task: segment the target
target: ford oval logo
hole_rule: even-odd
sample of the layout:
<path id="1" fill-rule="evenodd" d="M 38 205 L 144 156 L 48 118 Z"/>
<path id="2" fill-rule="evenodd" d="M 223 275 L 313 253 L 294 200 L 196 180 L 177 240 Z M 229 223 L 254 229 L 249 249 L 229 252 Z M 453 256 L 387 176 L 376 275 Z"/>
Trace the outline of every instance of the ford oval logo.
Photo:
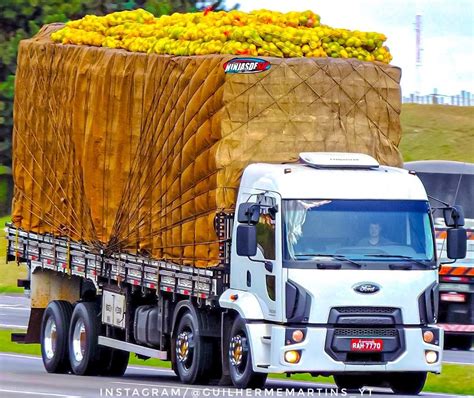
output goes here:
<path id="1" fill-rule="evenodd" d="M 360 283 L 354 286 L 353 288 L 356 292 L 364 294 L 372 294 L 377 292 L 381 289 L 380 288 L 379 286 L 373 283 L 370 283 L 366 282 L 364 283 Z"/>

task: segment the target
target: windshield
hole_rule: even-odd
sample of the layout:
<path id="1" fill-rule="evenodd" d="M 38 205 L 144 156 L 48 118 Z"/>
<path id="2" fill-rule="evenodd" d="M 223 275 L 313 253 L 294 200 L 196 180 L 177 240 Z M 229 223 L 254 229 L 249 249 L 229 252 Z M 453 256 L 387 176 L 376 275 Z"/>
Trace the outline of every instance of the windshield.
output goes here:
<path id="1" fill-rule="evenodd" d="M 354 260 L 382 260 L 386 257 L 393 261 L 402 261 L 407 259 L 426 260 L 433 260 L 434 248 L 428 201 L 380 200 L 284 200 L 283 204 L 284 232 L 284 256 L 285 260 L 310 261 L 316 256 L 343 257 Z"/>

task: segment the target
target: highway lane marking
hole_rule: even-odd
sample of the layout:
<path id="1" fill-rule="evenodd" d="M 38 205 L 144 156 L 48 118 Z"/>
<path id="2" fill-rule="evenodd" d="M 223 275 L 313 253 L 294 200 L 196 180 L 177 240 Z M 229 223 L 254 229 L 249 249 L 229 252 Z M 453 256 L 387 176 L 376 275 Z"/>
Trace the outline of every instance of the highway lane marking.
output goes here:
<path id="1" fill-rule="evenodd" d="M 171 375 L 175 375 L 175 374 L 172 370 L 166 369 L 155 368 L 151 366 L 148 366 L 144 365 L 142 366 L 128 366 L 127 369 L 140 370 L 151 370 L 156 372 L 169 374 Z"/>
<path id="2" fill-rule="evenodd" d="M 19 394 L 36 395 L 54 397 L 75 398 L 81 398 L 81 396 L 70 395 L 60 394 L 50 393 L 46 393 L 27 391 L 14 390 L 4 389 L 0 389 L 0 392 L 14 393 Z"/>
<path id="3" fill-rule="evenodd" d="M 421 396 L 426 395 L 434 395 L 444 397 L 458 397 L 467 398 L 474 397 L 471 395 L 457 395 L 451 394 L 439 393 L 427 391 L 425 392 L 421 392 L 420 394 Z"/>
<path id="4" fill-rule="evenodd" d="M 15 358 L 30 359 L 41 360 L 42 358 L 38 356 L 26 355 L 20 355 L 8 353 L 0 353 L 0 356 L 15 357 Z"/>
<path id="5" fill-rule="evenodd" d="M 7 328 L 11 329 L 12 328 L 17 329 L 21 329 L 26 330 L 27 328 L 27 326 L 21 325 L 2 324 L 0 324 L 0 328 Z"/>
<path id="6" fill-rule="evenodd" d="M 473 366 L 474 364 L 474 362 L 464 362 L 448 361 L 442 361 L 443 364 L 451 364 L 460 365 Z"/>
<path id="7" fill-rule="evenodd" d="M 8 309 L 21 310 L 30 311 L 30 308 L 20 304 L 1 304 L 0 302 L 0 308 L 3 309 Z"/>
<path id="8" fill-rule="evenodd" d="M 170 388 L 168 387 L 181 388 L 186 389 L 186 391 L 191 390 L 208 390 L 212 387 L 204 388 L 188 386 L 180 384 L 148 384 L 144 383 L 126 382 L 111 382 L 111 384 L 129 385 L 136 386 L 150 387 L 161 388 Z"/>
<path id="9" fill-rule="evenodd" d="M 111 384 L 119 384 L 139 386 L 161 388 L 169 388 L 167 387 L 183 388 L 187 390 L 185 391 L 192 390 L 208 391 L 211 390 L 227 390 L 229 389 L 237 391 L 238 389 L 232 386 L 216 386 L 200 387 L 188 386 L 180 384 L 148 384 L 144 383 L 124 382 L 111 382 Z M 336 388 L 336 386 L 331 384 L 317 383 L 308 382 L 300 381 L 296 381 L 304 384 L 308 384 L 308 386 L 312 386 L 316 385 L 319 388 L 323 388 L 327 389 L 332 388 Z M 308 388 L 307 386 L 303 387 L 291 387 L 295 389 L 301 389 Z M 265 389 L 270 390 L 273 388 L 270 386 L 266 386 Z M 276 379 L 268 379 L 271 381 L 280 381 L 282 380 Z M 291 380 L 286 382 L 290 385 Z"/>
<path id="10" fill-rule="evenodd" d="M 173 375 L 175 374 L 172 370 L 168 369 L 162 369 L 144 365 L 142 366 L 138 365 L 140 366 L 128 366 L 127 369 L 140 370 L 150 370 L 155 372 L 171 374 Z M 39 360 L 43 360 L 40 356 L 26 355 L 21 354 L 5 353 L 0 352 L 0 356 L 4 356 L 11 357 L 27 359 Z"/>

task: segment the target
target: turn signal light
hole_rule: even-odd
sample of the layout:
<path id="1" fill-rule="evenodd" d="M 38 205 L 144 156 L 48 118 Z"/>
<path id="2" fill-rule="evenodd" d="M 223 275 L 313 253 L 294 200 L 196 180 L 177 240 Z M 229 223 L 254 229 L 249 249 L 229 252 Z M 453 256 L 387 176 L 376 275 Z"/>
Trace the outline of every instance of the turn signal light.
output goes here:
<path id="1" fill-rule="evenodd" d="M 425 358 L 427 363 L 430 364 L 436 363 L 438 359 L 438 355 L 437 352 L 433 351 L 425 351 Z"/>
<path id="2" fill-rule="evenodd" d="M 286 362 L 291 363 L 298 363 L 300 359 L 300 353 L 297 351 L 293 350 L 291 351 L 286 351 L 284 357 Z"/>
<path id="3" fill-rule="evenodd" d="M 304 337 L 304 334 L 301 330 L 297 329 L 298 330 L 294 330 L 292 334 L 292 339 L 295 343 L 299 343 L 299 342 L 303 341 Z"/>
<path id="4" fill-rule="evenodd" d="M 429 330 L 427 330 L 423 332 L 423 338 L 424 342 L 428 343 L 432 343 L 433 342 L 435 337 L 433 332 Z"/>

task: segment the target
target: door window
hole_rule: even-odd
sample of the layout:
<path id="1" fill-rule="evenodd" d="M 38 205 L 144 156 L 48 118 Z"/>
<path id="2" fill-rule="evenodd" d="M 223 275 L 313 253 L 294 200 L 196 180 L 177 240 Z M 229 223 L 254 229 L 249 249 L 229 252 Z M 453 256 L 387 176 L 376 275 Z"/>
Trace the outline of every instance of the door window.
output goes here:
<path id="1" fill-rule="evenodd" d="M 275 221 L 267 211 L 266 213 L 266 209 L 262 209 L 257 227 L 257 244 L 265 259 L 274 260 L 275 258 Z"/>

